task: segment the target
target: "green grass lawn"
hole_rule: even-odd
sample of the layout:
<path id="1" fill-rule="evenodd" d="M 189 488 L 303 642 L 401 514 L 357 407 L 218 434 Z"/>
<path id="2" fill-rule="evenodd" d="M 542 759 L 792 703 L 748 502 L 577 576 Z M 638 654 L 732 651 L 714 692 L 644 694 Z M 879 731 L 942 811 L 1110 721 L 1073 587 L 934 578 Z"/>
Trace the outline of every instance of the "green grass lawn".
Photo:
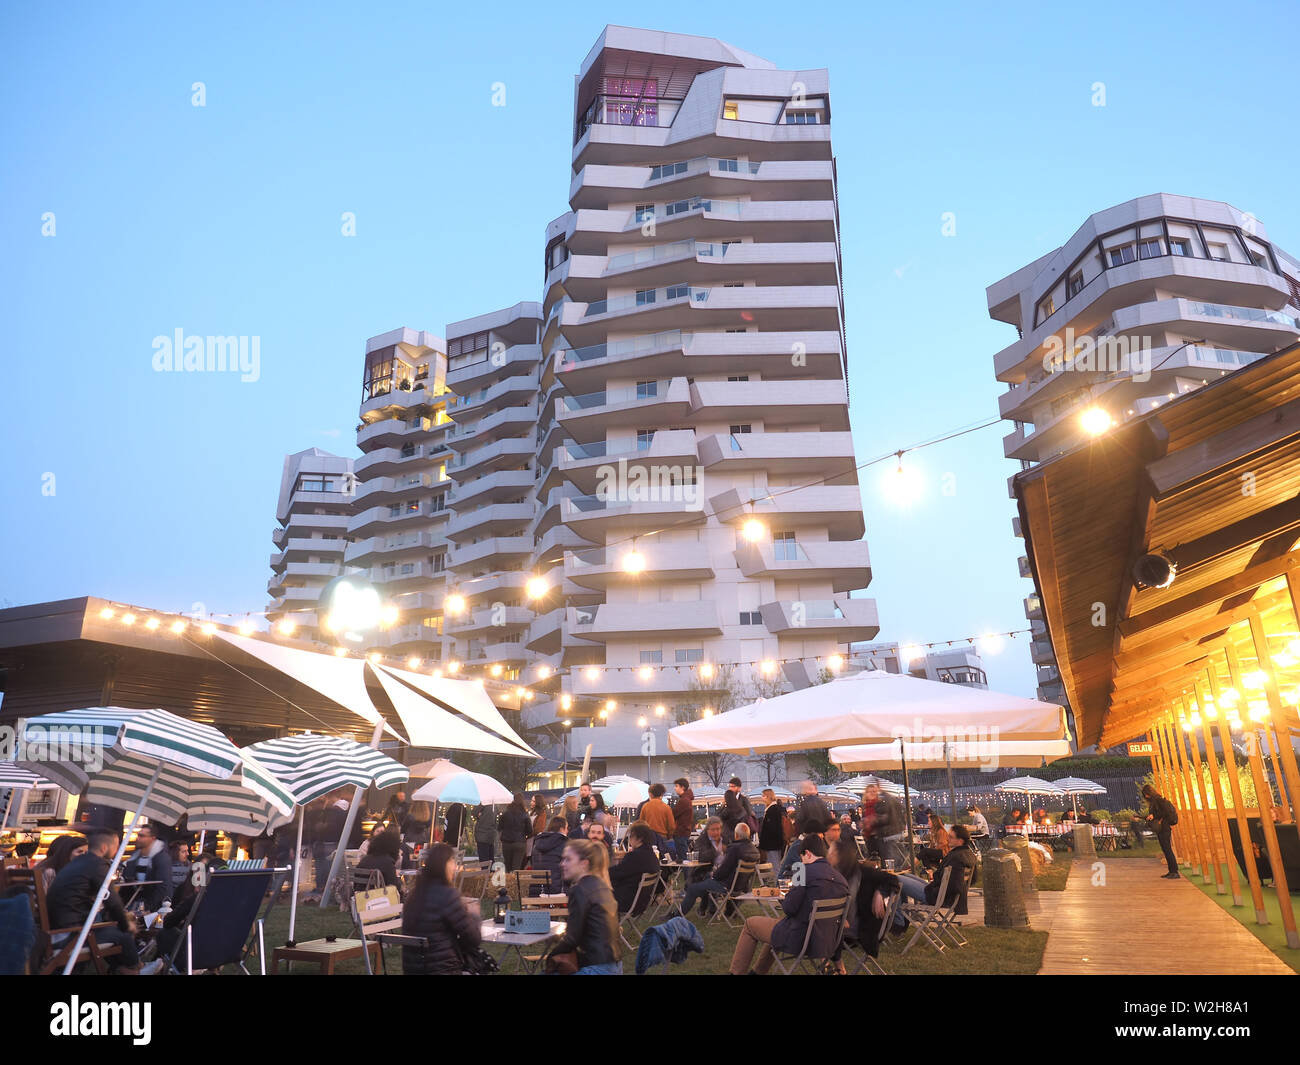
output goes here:
<path id="1" fill-rule="evenodd" d="M 1210 898 L 1236 920 L 1286 964 L 1300 974 L 1300 950 L 1287 948 L 1279 900 L 1276 890 L 1268 886 L 1263 887 L 1265 910 L 1270 923 L 1262 926 L 1255 923 L 1255 912 L 1249 884 L 1245 875 L 1239 872 L 1244 906 L 1233 907 L 1231 894 L 1217 895 L 1213 875 L 1207 883 L 1202 883 L 1199 873 L 1190 877 L 1184 869 L 1185 878 Z M 1291 899 L 1294 910 L 1300 915 L 1300 895 L 1292 893 Z"/>
<path id="2" fill-rule="evenodd" d="M 903 975 L 974 975 L 997 974 L 1034 975 L 1040 968 L 1048 933 L 1028 930 L 985 928 L 981 926 L 963 929 L 971 945 L 959 950 L 949 950 L 942 956 L 921 942 L 900 958 L 898 950 L 886 945 L 880 959 L 888 972 Z M 670 969 L 673 974 L 711 975 L 727 973 L 740 928 L 729 928 L 720 920 L 708 925 L 697 915 L 692 920 L 701 930 L 706 952 L 690 955 L 685 962 Z M 349 915 L 335 908 L 322 909 L 308 904 L 298 909 L 296 937 L 299 942 L 334 934 L 341 938 L 356 938 Z M 266 925 L 267 955 L 288 938 L 288 906 L 283 902 L 278 905 Z M 401 973 L 400 948 L 385 949 L 390 973 Z M 340 963 L 336 971 L 343 974 L 364 974 L 364 964 L 359 960 Z M 625 951 L 625 971 L 630 974 L 635 970 L 635 951 Z M 316 974 L 316 966 L 296 965 L 294 973 Z M 1062 866 L 1067 876 L 1069 863 L 1059 860 L 1052 867 Z M 504 972 L 514 971 L 513 954 Z M 752 905 L 745 908 L 748 915 L 760 912 Z M 1046 890 L 1062 890 L 1065 878 L 1061 875 L 1061 888 L 1042 888 Z M 493 955 L 500 956 L 500 948 L 492 948 Z"/>

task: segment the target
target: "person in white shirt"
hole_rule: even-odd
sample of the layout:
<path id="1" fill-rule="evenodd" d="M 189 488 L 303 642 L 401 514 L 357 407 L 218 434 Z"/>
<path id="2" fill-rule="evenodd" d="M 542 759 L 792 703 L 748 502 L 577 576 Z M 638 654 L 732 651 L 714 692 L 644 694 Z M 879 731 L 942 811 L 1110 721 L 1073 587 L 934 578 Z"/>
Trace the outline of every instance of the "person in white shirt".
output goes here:
<path id="1" fill-rule="evenodd" d="M 973 805 L 967 808 L 971 818 L 971 823 L 972 835 L 989 835 L 989 827 L 986 819 L 977 805 Z"/>

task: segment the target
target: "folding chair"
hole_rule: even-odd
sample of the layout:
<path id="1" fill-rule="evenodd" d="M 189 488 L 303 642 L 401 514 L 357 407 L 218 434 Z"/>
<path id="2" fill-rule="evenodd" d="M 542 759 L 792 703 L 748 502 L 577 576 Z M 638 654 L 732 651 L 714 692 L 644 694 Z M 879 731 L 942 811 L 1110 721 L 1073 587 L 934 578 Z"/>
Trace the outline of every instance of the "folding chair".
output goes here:
<path id="1" fill-rule="evenodd" d="M 649 906 L 659 882 L 660 875 L 658 871 L 645 873 L 641 877 L 629 910 L 619 917 L 619 935 L 625 945 L 630 949 L 634 949 L 634 944 L 628 940 L 624 932 L 624 927 L 630 927 L 639 940 L 643 934 L 636 922 L 638 917 L 647 916 L 645 912 Z"/>
<path id="2" fill-rule="evenodd" d="M 850 940 L 846 933 L 843 945 L 844 953 L 854 962 L 855 968 L 849 973 L 855 975 L 859 972 L 874 973 L 889 975 L 876 957 L 867 951 L 860 940 Z M 889 933 L 893 926 L 902 897 L 901 891 L 895 891 L 890 894 L 885 903 L 885 913 L 882 920 L 876 943 L 877 953 L 886 941 Z"/>
<path id="3" fill-rule="evenodd" d="M 941 905 L 946 896 L 953 866 L 945 866 L 942 873 L 936 898 L 940 901 L 933 905 L 908 901 L 902 907 L 903 914 L 913 925 L 913 934 L 901 950 L 901 954 L 905 955 L 918 940 L 923 939 L 938 952 L 942 954 L 948 947 L 938 933 L 943 920 L 940 914 L 945 907 Z"/>
<path id="4" fill-rule="evenodd" d="M 962 879 L 950 905 L 939 907 L 936 916 L 935 926 L 941 935 L 947 935 L 957 947 L 968 946 L 969 942 L 961 931 L 961 926 L 957 919 L 957 910 L 969 889 L 972 872 L 970 868 L 964 867 L 960 875 Z M 945 897 L 941 894 L 938 898 L 942 904 Z"/>
<path id="5" fill-rule="evenodd" d="M 788 968 L 781 952 L 773 949 L 772 956 L 775 963 L 785 975 L 793 975 L 803 967 L 812 974 L 821 974 L 826 972 L 825 962 L 834 955 L 843 938 L 845 913 L 848 901 L 845 897 L 838 899 L 823 899 L 815 901 L 800 952 L 794 955 L 785 955 L 789 960 Z M 835 930 L 835 942 L 825 957 L 808 955 L 814 932 L 820 924 L 830 924 Z"/>
<path id="6" fill-rule="evenodd" d="M 378 889 L 384 886 L 383 872 L 378 869 L 360 869 L 348 864 L 343 876 L 338 879 L 336 889 L 338 894 L 340 911 L 349 910 L 351 897 L 357 892 Z"/>
<path id="7" fill-rule="evenodd" d="M 508 875 L 507 890 L 516 910 L 523 909 L 522 899 L 531 897 L 532 893 L 531 889 L 536 886 L 540 888 L 539 894 L 546 890 L 549 885 L 549 873 L 544 870 L 518 870 Z"/>
<path id="8" fill-rule="evenodd" d="M 401 934 L 403 904 L 395 887 L 390 885 L 354 892 L 350 901 L 351 913 L 362 944 L 362 953 L 368 975 L 374 975 L 368 945 L 369 941 L 379 942 L 380 948 L 381 969 L 387 975 L 387 964 L 383 949 L 385 944 L 417 947 L 427 950 L 430 945 L 426 937 Z"/>
<path id="9" fill-rule="evenodd" d="M 761 886 L 778 887 L 775 864 L 768 862 L 764 862 L 756 864 L 756 879 Z"/>
<path id="10" fill-rule="evenodd" d="M 730 886 L 724 894 L 710 893 L 716 908 L 708 923 L 714 923 L 720 916 L 729 928 L 735 927 L 726 912 L 737 896 L 748 891 L 756 872 L 757 863 L 741 861 L 737 866 Z M 737 912 L 740 904 L 736 902 Z"/>
<path id="11" fill-rule="evenodd" d="M 189 914 L 179 927 L 180 937 L 167 959 L 170 972 L 180 972 L 178 962 L 184 957 L 186 973 L 218 971 L 229 964 L 248 974 L 244 961 L 247 953 L 246 942 L 256 930 L 259 912 L 273 875 L 270 869 L 214 870 L 199 890 Z"/>

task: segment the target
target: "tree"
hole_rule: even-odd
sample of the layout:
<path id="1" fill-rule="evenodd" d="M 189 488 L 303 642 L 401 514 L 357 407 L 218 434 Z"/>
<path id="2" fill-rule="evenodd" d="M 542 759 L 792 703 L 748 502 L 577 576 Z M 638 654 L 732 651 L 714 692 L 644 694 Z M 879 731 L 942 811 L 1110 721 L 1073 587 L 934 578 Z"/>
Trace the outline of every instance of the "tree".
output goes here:
<path id="1" fill-rule="evenodd" d="M 785 754 L 781 752 L 766 752 L 752 757 L 751 762 L 762 769 L 765 783 L 770 786 L 777 782 L 776 772 L 785 768 Z"/>
<path id="2" fill-rule="evenodd" d="M 804 752 L 810 773 L 816 782 L 823 785 L 832 785 L 848 776 L 829 760 L 828 749 L 811 749 Z"/>
<path id="3" fill-rule="evenodd" d="M 682 756 L 681 761 L 686 769 L 688 776 L 702 776 L 715 787 L 722 788 L 732 774 L 732 770 L 737 760 L 736 756 L 721 752 L 705 752 Z"/>

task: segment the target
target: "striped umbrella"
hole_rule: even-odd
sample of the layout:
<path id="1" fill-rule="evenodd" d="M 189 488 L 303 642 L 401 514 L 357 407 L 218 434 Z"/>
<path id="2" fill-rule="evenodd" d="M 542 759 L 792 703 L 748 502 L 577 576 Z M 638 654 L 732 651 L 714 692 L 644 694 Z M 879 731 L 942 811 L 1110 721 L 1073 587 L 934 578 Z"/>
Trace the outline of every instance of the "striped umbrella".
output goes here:
<path id="1" fill-rule="evenodd" d="M 1063 795 L 1064 791 L 1055 784 L 1032 776 L 1023 776 L 1009 779 L 995 786 L 994 790 L 999 792 L 1018 793 L 1024 794 L 1028 805 L 1032 805 L 1032 795 Z"/>
<path id="2" fill-rule="evenodd" d="M 608 809 L 617 809 L 634 808 L 649 798 L 648 783 L 632 778 L 624 778 L 610 783 L 600 790 L 601 797 Z"/>
<path id="3" fill-rule="evenodd" d="M 372 748 L 345 738 L 309 733 L 258 742 L 244 749 L 285 784 L 299 810 L 291 899 L 289 941 L 294 939 L 305 805 L 345 786 L 386 788 L 409 780 L 410 772 L 407 767 Z"/>
<path id="4" fill-rule="evenodd" d="M 10 761 L 0 761 L 0 790 L 9 789 L 9 796 L 5 807 L 4 816 L 0 818 L 0 829 L 6 826 L 16 794 L 19 790 L 29 790 L 53 787 L 52 783 Z"/>
<path id="5" fill-rule="evenodd" d="M 868 774 L 852 777 L 836 785 L 834 790 L 847 794 L 860 796 L 867 786 L 874 784 L 883 792 L 891 795 L 902 796 L 904 792 L 903 786 L 887 779 Z"/>
<path id="6" fill-rule="evenodd" d="M 513 800 L 513 795 L 505 786 L 490 776 L 462 770 L 434 778 L 415 791 L 410 798 L 415 801 L 428 801 L 482 805 L 510 804 Z"/>
<path id="7" fill-rule="evenodd" d="M 258 814 L 289 814 L 293 806 L 283 786 L 252 760 L 247 760 L 228 738 L 211 726 L 190 721 L 163 710 L 97 707 L 28 718 L 21 739 L 24 757 L 18 760 L 19 767 L 38 772 L 71 793 L 83 793 L 93 801 L 124 808 L 136 807 L 133 824 L 143 816 L 173 824 L 194 802 L 197 818 L 247 831 L 265 827 Z M 85 941 L 98 906 L 93 905 L 63 972 L 69 974 Z M 125 852 L 125 833 L 98 894 L 101 902 Z"/>
<path id="8" fill-rule="evenodd" d="M 1065 777 L 1052 782 L 1063 792 L 1071 796 L 1075 813 L 1077 817 L 1077 796 L 1083 794 L 1107 794 L 1107 789 L 1098 783 L 1085 778 Z"/>

